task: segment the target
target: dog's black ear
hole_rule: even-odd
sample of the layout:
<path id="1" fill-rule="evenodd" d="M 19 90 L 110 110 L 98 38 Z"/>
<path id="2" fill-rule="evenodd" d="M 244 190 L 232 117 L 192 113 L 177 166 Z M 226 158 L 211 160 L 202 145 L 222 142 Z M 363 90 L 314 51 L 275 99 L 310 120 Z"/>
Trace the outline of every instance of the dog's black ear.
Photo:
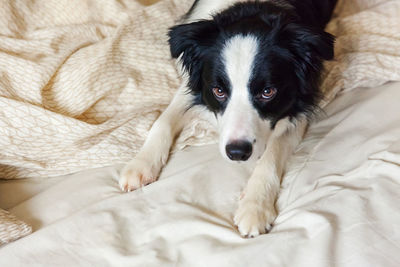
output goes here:
<path id="1" fill-rule="evenodd" d="M 328 60 L 332 60 L 334 57 L 334 44 L 335 40 L 334 36 L 324 31 L 314 32 L 309 31 L 311 32 L 305 33 L 303 42 L 305 45 L 309 50 L 309 52 L 314 53 L 320 57 L 321 59 Z"/>
<path id="2" fill-rule="evenodd" d="M 282 30 L 279 33 L 279 39 L 291 52 L 293 56 L 292 58 L 295 62 L 296 67 L 295 70 L 296 75 L 299 79 L 299 91 L 303 98 L 304 103 L 310 102 L 306 105 L 312 105 L 313 101 L 315 103 L 319 89 L 320 74 L 323 67 L 323 60 L 330 60 L 334 58 L 334 37 L 330 34 L 320 29 L 311 28 L 304 25 L 290 23 L 283 26 Z"/>
<path id="3" fill-rule="evenodd" d="M 210 49 L 215 42 L 218 34 L 218 28 L 214 20 L 203 20 L 187 24 L 178 25 L 171 28 L 169 32 L 169 41 L 171 54 L 173 58 L 179 58 L 184 68 L 189 73 L 189 80 L 188 85 L 192 93 L 197 94 L 197 98 L 201 99 L 202 83 L 202 72 L 206 55 L 211 55 Z"/>
<path id="4" fill-rule="evenodd" d="M 299 52 L 305 53 L 306 57 L 314 57 L 316 56 L 323 60 L 330 60 L 334 58 L 334 44 L 335 40 L 334 36 L 322 30 L 318 30 L 306 28 L 300 28 L 296 30 L 295 44 L 296 48 Z"/>
<path id="5" fill-rule="evenodd" d="M 172 27 L 169 32 L 169 42 L 171 54 L 173 58 L 177 58 L 182 55 L 181 59 L 183 64 L 185 68 L 190 69 L 193 62 L 200 59 L 205 52 L 206 49 L 213 45 L 214 42 L 218 33 L 218 29 L 216 23 L 212 20 L 203 20 L 187 24 L 183 24 Z"/>

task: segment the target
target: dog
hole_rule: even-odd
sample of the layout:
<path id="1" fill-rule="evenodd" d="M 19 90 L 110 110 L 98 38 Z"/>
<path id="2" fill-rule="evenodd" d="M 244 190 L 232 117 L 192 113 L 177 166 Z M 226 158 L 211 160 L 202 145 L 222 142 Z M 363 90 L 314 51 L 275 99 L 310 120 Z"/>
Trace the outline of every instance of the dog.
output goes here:
<path id="1" fill-rule="evenodd" d="M 169 44 L 172 57 L 177 59 L 183 82 L 170 104 L 153 125 L 141 150 L 121 171 L 119 182 L 121 189 L 128 192 L 156 181 L 162 168 L 167 162 L 171 145 L 186 123 L 198 114 L 192 110 L 210 113 L 219 132 L 219 149 L 223 157 L 232 162 L 245 162 L 253 165 L 253 171 L 241 196 L 234 218 L 234 222 L 243 237 L 253 237 L 269 232 L 277 215 L 275 204 L 286 163 L 296 147 L 302 139 L 310 119 L 317 109 L 319 100 L 323 97 L 319 85 L 324 60 L 331 60 L 334 56 L 334 37 L 323 30 L 332 15 L 336 0 L 280 0 L 258 1 L 223 0 L 196 0 L 181 23 L 171 28 L 169 32 Z"/>

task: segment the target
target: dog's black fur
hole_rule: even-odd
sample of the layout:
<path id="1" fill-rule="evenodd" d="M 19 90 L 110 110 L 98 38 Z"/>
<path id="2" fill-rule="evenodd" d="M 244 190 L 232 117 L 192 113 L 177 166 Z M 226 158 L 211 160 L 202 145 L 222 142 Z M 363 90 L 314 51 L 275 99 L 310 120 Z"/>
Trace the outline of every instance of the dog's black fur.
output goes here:
<path id="1" fill-rule="evenodd" d="M 269 119 L 275 122 L 286 116 L 293 117 L 299 114 L 308 114 L 313 111 L 320 98 L 319 83 L 323 60 L 331 60 L 334 55 L 334 37 L 323 30 L 331 16 L 337 0 L 288 0 L 263 2 L 253 1 L 239 3 L 215 15 L 209 20 L 203 20 L 175 26 L 170 29 L 169 40 L 172 58 L 177 58 L 181 55 L 181 61 L 189 76 L 188 86 L 191 93 L 195 96 L 194 105 L 202 104 L 215 113 L 224 112 L 226 104 L 217 101 L 213 95 L 211 88 L 218 87 L 224 88 L 229 93 L 231 86 L 226 76 L 221 57 L 221 51 L 226 41 L 234 35 L 253 35 L 259 40 L 261 49 L 257 55 L 255 66 L 249 86 L 252 97 L 252 102 L 261 117 Z M 264 88 L 277 88 L 278 92 L 275 98 L 267 104 L 259 100 L 257 96 Z"/>

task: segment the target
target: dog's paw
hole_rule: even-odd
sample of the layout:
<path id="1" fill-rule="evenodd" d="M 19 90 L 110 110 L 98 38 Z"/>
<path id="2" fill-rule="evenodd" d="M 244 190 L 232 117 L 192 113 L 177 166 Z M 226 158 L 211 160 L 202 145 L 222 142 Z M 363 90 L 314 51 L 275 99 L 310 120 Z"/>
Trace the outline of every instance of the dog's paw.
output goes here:
<path id="1" fill-rule="evenodd" d="M 123 191 L 128 192 L 135 190 L 141 187 L 149 184 L 157 180 L 159 173 L 160 167 L 156 166 L 156 164 L 153 164 L 146 160 L 137 158 L 129 162 L 122 170 L 120 174 L 119 183 L 120 187 Z"/>
<path id="2" fill-rule="evenodd" d="M 268 201 L 264 199 L 263 200 L 254 198 L 255 199 L 250 199 L 245 196 L 239 201 L 239 206 L 235 214 L 234 222 L 242 236 L 252 238 L 258 236 L 258 235 L 267 233 L 272 227 L 272 224 L 277 216 L 275 208 L 273 203 L 268 203 Z"/>

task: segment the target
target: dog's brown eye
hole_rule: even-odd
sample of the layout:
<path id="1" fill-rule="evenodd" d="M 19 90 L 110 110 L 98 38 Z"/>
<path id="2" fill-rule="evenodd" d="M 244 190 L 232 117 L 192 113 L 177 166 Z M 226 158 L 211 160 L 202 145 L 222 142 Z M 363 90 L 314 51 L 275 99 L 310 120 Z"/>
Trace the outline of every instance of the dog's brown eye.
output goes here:
<path id="1" fill-rule="evenodd" d="M 217 99 L 219 101 L 223 101 L 227 98 L 227 94 L 226 91 L 219 87 L 214 87 L 212 90 L 214 95 Z"/>
<path id="2" fill-rule="evenodd" d="M 273 99 L 275 96 L 277 92 L 277 89 L 273 87 L 268 87 L 264 89 L 261 95 L 261 97 L 262 99 L 267 101 Z"/>

